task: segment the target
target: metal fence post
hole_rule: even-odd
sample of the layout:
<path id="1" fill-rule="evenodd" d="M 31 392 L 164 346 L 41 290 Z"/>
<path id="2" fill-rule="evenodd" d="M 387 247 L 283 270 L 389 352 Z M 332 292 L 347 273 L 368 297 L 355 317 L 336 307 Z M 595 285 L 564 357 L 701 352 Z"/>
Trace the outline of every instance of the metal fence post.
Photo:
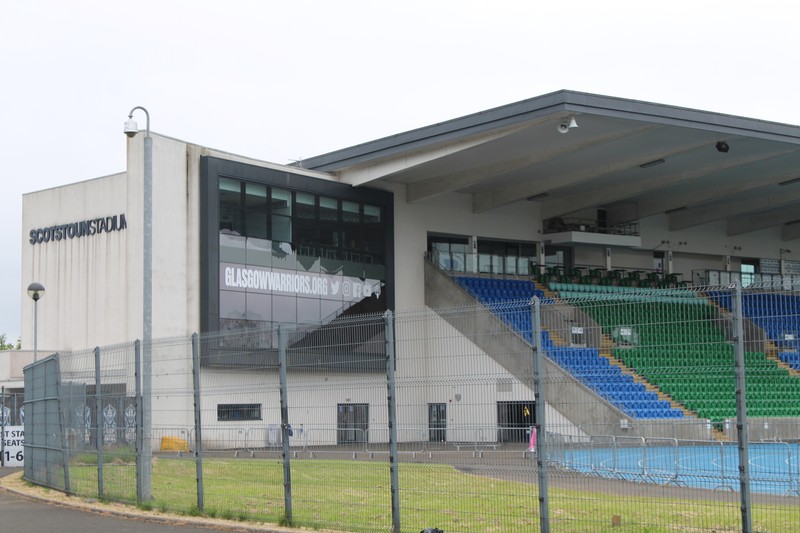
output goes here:
<path id="1" fill-rule="evenodd" d="M 196 474 L 197 506 L 200 511 L 204 511 L 204 486 L 203 475 L 202 452 L 203 446 L 202 444 L 200 400 L 200 360 L 199 339 L 197 333 L 193 333 L 191 339 L 193 362 L 194 413 L 195 433 L 195 452 Z"/>
<path id="2" fill-rule="evenodd" d="M 142 396 L 141 369 L 141 342 L 137 339 L 134 343 L 134 348 L 135 360 L 134 364 L 135 386 L 135 401 L 136 409 L 135 413 L 136 435 L 136 485 L 137 503 L 142 503 L 144 500 L 144 489 L 143 485 L 144 477 L 142 473 L 142 464 L 144 460 L 142 450 L 144 437 L 143 416 L 142 411 L 143 407 Z"/>
<path id="3" fill-rule="evenodd" d="M 733 305 L 733 332 L 736 386 L 737 433 L 738 437 L 739 467 L 740 497 L 741 505 L 742 533 L 748 533 L 752 532 L 752 518 L 750 492 L 748 427 L 746 409 L 745 368 L 742 293 L 740 283 L 733 283 L 734 292 Z"/>
<path id="4" fill-rule="evenodd" d="M 401 529 L 399 494 L 398 449 L 397 436 L 397 420 L 395 378 L 395 360 L 394 315 L 389 309 L 384 313 L 387 362 L 387 388 L 388 420 L 390 452 L 389 456 L 390 462 L 391 495 L 392 515 L 392 529 L 393 533 L 399 533 Z"/>
<path id="5" fill-rule="evenodd" d="M 94 406 L 96 425 L 95 434 L 95 444 L 97 456 L 97 482 L 98 498 L 103 498 L 104 492 L 103 459 L 103 443 L 102 414 L 102 391 L 100 363 L 100 349 L 98 345 L 94 350 L 95 380 L 95 406 Z"/>
<path id="6" fill-rule="evenodd" d="M 538 476 L 540 527 L 541 533 L 549 533 L 550 529 L 549 514 L 549 505 L 546 436 L 547 428 L 545 418 L 545 407 L 546 398 L 542 368 L 541 310 L 541 303 L 539 298 L 534 296 L 531 301 L 532 325 L 532 345 L 534 384 L 534 403 L 535 418 L 534 429 L 536 433 L 536 456 Z"/>
<path id="7" fill-rule="evenodd" d="M 142 387 L 141 405 L 142 409 L 142 439 L 141 444 L 142 462 L 140 468 L 141 475 L 142 501 L 152 501 L 152 382 L 152 360 L 153 348 L 151 340 L 146 339 L 141 345 L 142 369 L 141 381 Z"/>
<path id="8" fill-rule="evenodd" d="M 285 518 L 288 525 L 292 525 L 292 502 L 291 479 L 290 451 L 289 440 L 288 400 L 287 385 L 287 346 L 285 326 L 281 323 L 278 328 L 279 361 L 280 399 L 282 446 L 282 452 L 284 479 Z"/>
<path id="9" fill-rule="evenodd" d="M 67 438 L 67 427 L 63 405 L 62 377 L 60 370 L 60 361 L 56 367 L 56 393 L 58 413 L 58 421 L 60 433 L 60 441 L 63 464 L 64 480 L 64 490 L 67 494 L 71 493 L 69 462 L 70 457 L 69 442 Z M 59 361 L 57 353 L 55 361 Z"/>

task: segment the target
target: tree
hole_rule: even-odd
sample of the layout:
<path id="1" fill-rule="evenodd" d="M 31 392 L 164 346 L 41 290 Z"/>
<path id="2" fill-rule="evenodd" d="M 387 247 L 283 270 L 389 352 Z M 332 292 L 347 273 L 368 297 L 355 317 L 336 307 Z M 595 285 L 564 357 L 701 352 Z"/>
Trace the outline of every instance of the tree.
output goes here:
<path id="1" fill-rule="evenodd" d="M 17 340 L 16 344 L 12 344 L 7 342 L 7 335 L 4 333 L 0 335 L 0 350 L 6 350 L 21 349 L 21 339 Z"/>

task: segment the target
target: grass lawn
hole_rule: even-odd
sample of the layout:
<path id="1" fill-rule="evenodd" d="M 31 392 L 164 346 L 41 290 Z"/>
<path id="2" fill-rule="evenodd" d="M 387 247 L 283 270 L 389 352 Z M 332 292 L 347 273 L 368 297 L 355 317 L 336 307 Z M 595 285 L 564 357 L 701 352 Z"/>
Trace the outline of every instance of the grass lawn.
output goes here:
<path id="1" fill-rule="evenodd" d="M 449 533 L 538 531 L 539 502 L 535 476 L 527 482 L 498 479 L 464 473 L 449 465 L 401 463 L 399 472 L 401 520 L 404 532 L 416 533 L 425 527 L 438 527 Z M 612 532 L 741 531 L 738 495 L 723 499 L 682 499 L 646 496 L 647 485 L 636 485 L 632 495 L 608 492 L 587 483 L 593 490 L 577 490 L 554 487 L 551 474 L 550 503 L 551 529 L 555 532 L 608 531 Z M 197 508 L 194 459 L 154 459 L 152 476 L 153 508 L 160 510 L 285 524 L 283 478 L 283 463 L 274 459 L 205 459 L 203 464 L 204 484 L 204 508 L 202 514 Z M 385 462 L 304 459 L 291 461 L 293 525 L 309 528 L 329 528 L 370 533 L 390 531 L 392 521 L 389 470 Z M 800 501 L 799 497 L 793 504 L 755 505 L 753 515 L 754 532 L 781 532 L 800 531 Z M 104 499 L 135 503 L 135 466 L 119 460 L 104 466 Z M 72 490 L 82 496 L 97 497 L 97 470 L 95 465 L 74 464 L 70 471 Z"/>

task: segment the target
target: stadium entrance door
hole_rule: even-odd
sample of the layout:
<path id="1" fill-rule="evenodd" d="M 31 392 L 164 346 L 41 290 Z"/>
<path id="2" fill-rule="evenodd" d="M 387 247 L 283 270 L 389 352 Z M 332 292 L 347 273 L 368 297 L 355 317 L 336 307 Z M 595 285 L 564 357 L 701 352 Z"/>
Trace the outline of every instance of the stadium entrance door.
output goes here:
<path id="1" fill-rule="evenodd" d="M 369 427 L 368 404 L 338 404 L 337 423 L 337 444 L 341 445 L 345 444 L 362 443 L 367 442 L 367 432 Z"/>
<path id="2" fill-rule="evenodd" d="M 530 434 L 530 428 L 535 424 L 534 409 L 534 401 L 501 401 L 497 402 L 498 438 L 498 442 L 528 442 Z"/>
<path id="3" fill-rule="evenodd" d="M 445 442 L 446 440 L 447 416 L 446 403 L 429 403 L 429 420 L 428 424 L 429 428 L 429 442 Z"/>

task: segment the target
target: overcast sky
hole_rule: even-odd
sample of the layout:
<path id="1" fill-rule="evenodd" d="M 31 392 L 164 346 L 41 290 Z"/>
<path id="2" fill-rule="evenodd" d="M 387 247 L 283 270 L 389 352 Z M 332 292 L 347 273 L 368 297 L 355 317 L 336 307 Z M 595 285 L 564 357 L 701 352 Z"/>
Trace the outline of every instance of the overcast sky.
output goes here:
<path id="1" fill-rule="evenodd" d="M 20 278 L 21 247 L 27 245 L 21 226 L 21 194 L 126 170 L 123 128 L 128 111 L 138 104 L 150 110 L 152 130 L 187 141 L 273 162 L 285 163 L 561 89 L 591 92 L 800 125 L 798 8 L 792 2 L 644 1 L 440 0 L 350 1 L 139 0 L 128 2 L 102 0 L 0 0 L 0 161 L 3 203 L 0 226 L 0 331 L 14 341 L 20 334 L 20 314 L 34 312 L 24 290 L 32 280 Z"/>

